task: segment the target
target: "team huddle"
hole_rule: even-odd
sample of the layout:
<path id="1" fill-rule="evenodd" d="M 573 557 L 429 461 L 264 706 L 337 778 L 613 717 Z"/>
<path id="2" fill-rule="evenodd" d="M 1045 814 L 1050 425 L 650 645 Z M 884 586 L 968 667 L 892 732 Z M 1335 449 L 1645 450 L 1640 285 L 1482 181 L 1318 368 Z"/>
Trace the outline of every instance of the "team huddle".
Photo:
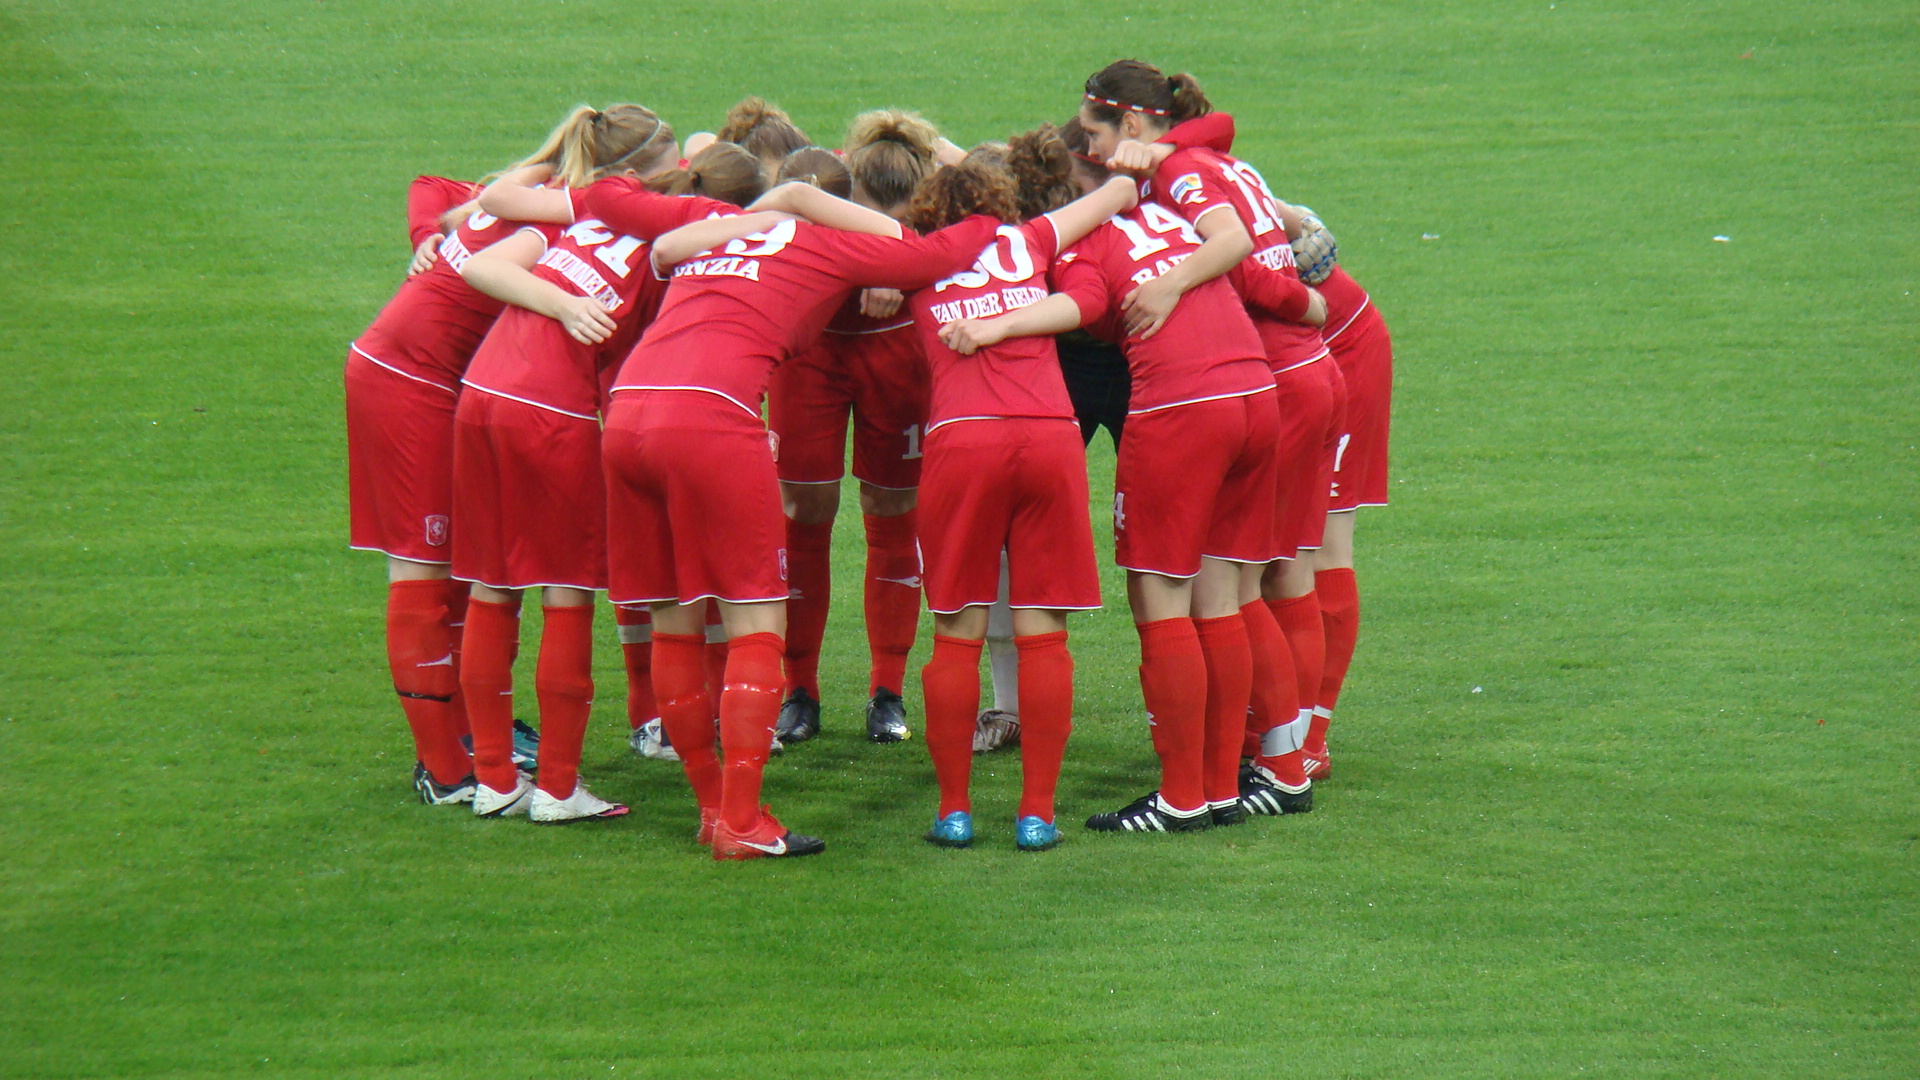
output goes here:
<path id="1" fill-rule="evenodd" d="M 1234 119 L 1212 109 L 1196 80 L 1126 59 L 1088 78 L 1074 119 L 962 151 L 916 114 L 888 109 L 855 117 L 840 151 L 822 149 L 758 97 L 740 103 L 717 134 L 679 142 L 665 121 L 637 104 L 575 110 L 528 159 L 485 184 L 422 176 L 408 193 L 413 262 L 404 285 L 350 349 L 345 370 L 352 546 L 388 555 L 388 664 L 417 749 L 413 784 L 424 802 L 555 824 L 625 815 L 579 780 L 591 701 L 594 594 L 604 590 L 615 607 L 635 752 L 680 762 L 696 800 L 698 838 L 718 860 L 811 854 L 825 843 L 788 830 L 759 799 L 768 757 L 814 737 L 822 723 L 818 670 L 831 589 L 829 556 L 849 437 L 866 536 L 867 738 L 882 744 L 908 739 L 906 670 L 923 600 L 935 623 L 932 656 L 920 673 L 924 734 L 940 790 L 928 842 L 963 848 L 975 839 L 968 788 L 973 755 L 1018 746 L 1023 777 L 1014 844 L 1034 852 L 1060 842 L 1054 799 L 1075 701 L 1067 615 L 1101 606 L 1084 450 L 1102 425 L 1117 444 L 1113 533 L 1140 642 L 1140 684 L 1161 776 L 1154 792 L 1085 822 L 1092 831 L 1184 832 L 1312 809 L 1312 782 L 1332 773 L 1326 734 L 1358 633 L 1352 549 L 1354 509 L 1384 503 L 1392 356 L 1386 327 L 1313 212 L 1275 197 L 1256 168 L 1232 156 Z M 513 719 L 521 594 L 539 588 L 544 609 L 535 676 L 539 731 Z M 994 703 L 981 710 L 981 654 L 989 655 Z"/>

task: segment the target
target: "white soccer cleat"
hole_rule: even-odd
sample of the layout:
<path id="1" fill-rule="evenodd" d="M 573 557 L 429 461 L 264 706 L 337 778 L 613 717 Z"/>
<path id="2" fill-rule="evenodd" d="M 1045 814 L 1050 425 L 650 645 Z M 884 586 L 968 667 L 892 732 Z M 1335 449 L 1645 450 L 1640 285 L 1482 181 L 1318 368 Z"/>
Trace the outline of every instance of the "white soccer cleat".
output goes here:
<path id="1" fill-rule="evenodd" d="M 640 727 L 634 730 L 630 738 L 630 743 L 635 753 L 644 759 L 674 762 L 680 761 L 680 757 L 667 740 L 660 718 L 657 717 L 649 720 Z"/>
<path id="2" fill-rule="evenodd" d="M 628 807 L 600 799 L 590 793 L 583 783 L 576 783 L 574 793 L 565 799 L 559 799 L 536 787 L 532 793 L 529 815 L 533 822 L 545 824 L 559 824 L 582 820 L 612 818 L 626 815 L 629 811 Z"/>
<path id="3" fill-rule="evenodd" d="M 534 781 L 528 773 L 519 772 L 515 787 L 509 792 L 496 791 L 483 782 L 475 784 L 472 801 L 473 811 L 476 816 L 493 817 L 524 816 L 528 814 L 532 795 L 535 790 Z"/>

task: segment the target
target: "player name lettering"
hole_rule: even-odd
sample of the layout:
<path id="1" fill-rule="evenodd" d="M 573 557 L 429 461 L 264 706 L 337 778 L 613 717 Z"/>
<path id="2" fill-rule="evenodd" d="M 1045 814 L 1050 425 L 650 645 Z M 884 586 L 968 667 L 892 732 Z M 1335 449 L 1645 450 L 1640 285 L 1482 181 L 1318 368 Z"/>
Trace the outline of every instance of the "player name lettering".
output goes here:
<path id="1" fill-rule="evenodd" d="M 1005 289 L 998 294 L 990 293 L 977 297 L 930 305 L 930 311 L 936 321 L 944 324 L 964 319 L 989 318 L 1036 303 L 1047 295 L 1046 290 L 1033 287 L 1018 286 Z"/>
<path id="2" fill-rule="evenodd" d="M 589 265 L 570 252 L 558 249 L 551 249 L 538 261 L 543 265 L 551 267 L 582 291 L 583 295 L 596 299 L 608 312 L 617 311 L 623 302 L 617 292 Z"/>
<path id="3" fill-rule="evenodd" d="M 1295 255 L 1290 243 L 1281 243 L 1255 253 L 1253 257 L 1270 270 L 1277 271 L 1296 267 Z"/>
<path id="4" fill-rule="evenodd" d="M 759 260 L 739 257 L 716 257 L 718 258 L 691 259 L 678 265 L 672 274 L 676 278 L 689 275 L 738 277 L 757 281 L 759 277 Z"/>
<path id="5" fill-rule="evenodd" d="M 1165 259 L 1156 260 L 1153 266 L 1140 269 L 1131 276 L 1131 280 L 1137 284 L 1143 284 L 1165 274 L 1185 260 L 1193 253 L 1183 252 L 1172 255 Z"/>
<path id="6" fill-rule="evenodd" d="M 438 250 L 441 257 L 455 272 L 462 271 L 472 254 L 456 233 L 445 236 Z"/>

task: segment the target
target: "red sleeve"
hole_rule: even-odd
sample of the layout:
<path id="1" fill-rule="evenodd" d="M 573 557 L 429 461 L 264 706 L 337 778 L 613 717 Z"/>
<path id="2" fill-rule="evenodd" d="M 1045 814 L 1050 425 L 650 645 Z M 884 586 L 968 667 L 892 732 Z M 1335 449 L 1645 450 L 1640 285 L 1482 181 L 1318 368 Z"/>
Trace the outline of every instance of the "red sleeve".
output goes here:
<path id="1" fill-rule="evenodd" d="M 1222 153 L 1230 153 L 1236 132 L 1235 122 L 1231 114 L 1223 112 L 1212 112 L 1178 124 L 1156 142 L 1182 148 L 1202 147 Z"/>
<path id="2" fill-rule="evenodd" d="M 627 235 L 650 241 L 682 225 L 720 213 L 737 213 L 737 206 L 702 197 L 678 197 L 659 194 L 647 189 L 637 181 L 626 177 L 610 177 L 590 185 L 582 195 L 575 197 L 575 217 L 590 216 Z"/>
<path id="3" fill-rule="evenodd" d="M 1192 150 L 1179 150 L 1168 157 L 1155 173 L 1150 186 L 1153 198 L 1181 215 L 1191 223 L 1197 223 L 1202 215 L 1221 206 L 1235 210 L 1231 195 L 1222 187 L 1214 169 L 1206 167 L 1206 162 Z"/>
<path id="4" fill-rule="evenodd" d="M 1248 307 L 1288 322 L 1298 322 L 1311 304 L 1307 286 L 1294 275 L 1272 270 L 1250 258 L 1236 265 L 1229 275 L 1234 287 Z"/>
<path id="5" fill-rule="evenodd" d="M 416 247 L 425 240 L 441 233 L 440 219 L 448 211 L 472 198 L 476 193 L 475 185 L 466 182 L 424 175 L 416 177 L 409 187 L 407 201 L 407 214 L 410 245 Z"/>
<path id="6" fill-rule="evenodd" d="M 1069 296 L 1079 309 L 1082 326 L 1092 326 L 1101 320 L 1111 306 L 1111 295 L 1107 276 L 1097 252 L 1084 240 L 1061 255 L 1049 272 L 1052 291 Z"/>
<path id="7" fill-rule="evenodd" d="M 958 223 L 922 237 L 909 231 L 901 239 L 840 232 L 846 243 L 836 254 L 842 258 L 850 284 L 868 287 L 889 287 L 908 292 L 923 288 L 968 266 L 992 240 L 1000 222 L 986 215 L 973 215 Z"/>
<path id="8" fill-rule="evenodd" d="M 1022 227 L 1033 247 L 1033 252 L 1040 262 L 1051 263 L 1060 255 L 1059 235 L 1049 215 L 1042 215 L 1031 220 Z"/>

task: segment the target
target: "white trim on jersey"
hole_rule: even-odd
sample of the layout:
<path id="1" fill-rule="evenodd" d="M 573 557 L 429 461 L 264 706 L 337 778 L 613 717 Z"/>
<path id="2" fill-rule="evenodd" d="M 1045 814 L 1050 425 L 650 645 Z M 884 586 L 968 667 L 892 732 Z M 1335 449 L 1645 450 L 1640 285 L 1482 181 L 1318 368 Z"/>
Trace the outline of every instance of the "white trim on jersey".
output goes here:
<path id="1" fill-rule="evenodd" d="M 910 318 L 905 321 L 891 325 L 865 330 L 840 330 L 829 328 L 824 332 L 843 336 L 856 336 L 869 335 L 889 332 L 912 326 L 914 321 Z"/>
<path id="2" fill-rule="evenodd" d="M 874 483 L 861 477 L 855 472 L 855 479 L 860 483 L 878 490 L 887 491 L 917 491 L 918 485 L 912 485 L 901 487 L 895 487 Z"/>
<path id="3" fill-rule="evenodd" d="M 350 343 L 350 350 L 379 367 L 401 377 L 417 382 L 444 390 L 449 393 L 458 396 L 458 390 L 432 380 L 408 373 L 382 361 L 361 349 L 357 342 Z"/>
<path id="4" fill-rule="evenodd" d="M 662 604 L 668 604 L 685 607 L 711 600 L 732 604 L 745 604 L 785 602 L 791 598 L 791 592 L 771 597 L 743 599 L 733 599 L 719 596 L 715 594 L 703 594 L 685 602 L 675 596 L 647 599 L 616 599 L 609 596 L 609 602 L 619 606 L 632 606 Z"/>
<path id="5" fill-rule="evenodd" d="M 1149 574 L 1178 581 L 1191 581 L 1198 577 L 1198 570 L 1193 574 L 1182 575 L 1174 574 L 1161 570 L 1130 566 L 1116 561 L 1116 565 L 1127 572 L 1134 573 Z"/>
<path id="6" fill-rule="evenodd" d="M 1197 230 L 1198 222 L 1208 214 L 1220 209 L 1235 210 L 1231 202 L 1218 202 L 1204 209 L 1201 213 L 1190 219 L 1189 224 Z"/>
<path id="7" fill-rule="evenodd" d="M 589 592 L 600 592 L 598 587 L 566 583 L 540 582 L 517 585 L 498 585 L 472 577 L 463 577 L 456 574 L 453 579 L 483 586 L 500 591 L 523 591 L 532 589 L 563 588 Z"/>
<path id="8" fill-rule="evenodd" d="M 742 409 L 756 420 L 760 420 L 761 416 L 759 412 L 725 393 L 710 387 L 678 385 L 659 385 L 622 384 L 612 387 L 610 394 L 622 391 L 649 391 L 670 390 L 699 392 L 718 396 Z M 731 602 L 759 602 L 757 601 L 727 601 Z"/>
<path id="9" fill-rule="evenodd" d="M 1103 605 L 1077 606 L 1067 606 L 1063 607 L 1042 605 L 1024 605 L 1010 604 L 1009 607 L 1015 610 L 1039 610 L 1084 611 L 1100 610 Z M 972 607 L 991 607 L 998 601 L 996 600 L 966 604 L 954 609 L 940 609 L 929 606 L 929 610 L 935 614 L 950 615 L 958 613 Z"/>
<path id="10" fill-rule="evenodd" d="M 570 417 L 597 423 L 600 419 L 597 414 L 581 414 L 522 397 L 500 391 L 463 379 L 462 385 L 486 394 L 503 398 Z"/>
<path id="11" fill-rule="evenodd" d="M 1258 388 L 1237 392 L 1181 401 L 1158 406 L 1129 411 L 1126 416 L 1134 416 L 1161 411 L 1182 406 L 1218 400 L 1222 400 L 1255 395 L 1276 390 L 1275 386 L 1270 382 L 1266 385 Z"/>
<path id="12" fill-rule="evenodd" d="M 1345 323 L 1331 333 L 1326 333 L 1323 327 L 1323 341 L 1330 344 L 1332 340 L 1345 331 L 1370 305 L 1370 294 L 1364 299 L 1362 304 Z"/>
<path id="13" fill-rule="evenodd" d="M 1281 369 L 1277 369 L 1273 374 L 1278 374 L 1297 369 L 1319 361 L 1330 356 L 1330 351 L 1323 346 L 1322 351 L 1310 358 Z"/>
<path id="14" fill-rule="evenodd" d="M 844 473 L 842 477 L 823 481 L 803 481 L 781 480 L 780 483 L 793 485 L 808 486 L 836 485 L 841 483 L 844 477 Z"/>

